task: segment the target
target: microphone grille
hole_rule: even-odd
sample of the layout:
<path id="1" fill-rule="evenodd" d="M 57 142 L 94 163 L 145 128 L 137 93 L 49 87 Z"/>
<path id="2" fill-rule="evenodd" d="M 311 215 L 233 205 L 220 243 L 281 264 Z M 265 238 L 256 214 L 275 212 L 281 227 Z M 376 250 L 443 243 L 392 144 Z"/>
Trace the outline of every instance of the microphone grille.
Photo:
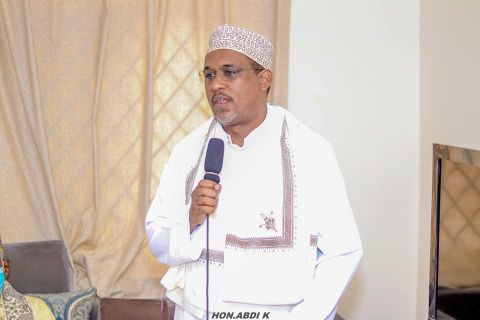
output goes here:
<path id="1" fill-rule="evenodd" d="M 218 174 L 221 172 L 223 164 L 224 150 L 224 144 L 223 140 L 216 138 L 211 138 L 209 141 L 206 154 L 204 167 L 206 172 L 212 172 Z"/>

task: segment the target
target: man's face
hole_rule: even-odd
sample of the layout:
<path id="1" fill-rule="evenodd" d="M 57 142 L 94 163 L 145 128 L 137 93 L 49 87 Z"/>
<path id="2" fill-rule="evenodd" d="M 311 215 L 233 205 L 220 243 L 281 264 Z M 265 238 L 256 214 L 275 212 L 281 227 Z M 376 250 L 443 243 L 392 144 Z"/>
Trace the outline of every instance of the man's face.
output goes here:
<path id="1" fill-rule="evenodd" d="M 205 80 L 205 88 L 207 97 L 212 111 L 216 119 L 225 127 L 230 127 L 238 125 L 245 125 L 254 122 L 263 117 L 266 103 L 266 92 L 262 85 L 261 77 L 253 70 L 248 57 L 235 51 L 226 49 L 212 51 L 205 56 L 204 73 L 208 74 Z M 215 76 L 209 79 L 208 75 L 214 72 Z"/>
<path id="2" fill-rule="evenodd" d="M 5 277 L 7 280 L 9 275 L 10 269 L 10 260 L 6 259 L 4 261 L 3 259 L 3 263 L 4 269 Z"/>

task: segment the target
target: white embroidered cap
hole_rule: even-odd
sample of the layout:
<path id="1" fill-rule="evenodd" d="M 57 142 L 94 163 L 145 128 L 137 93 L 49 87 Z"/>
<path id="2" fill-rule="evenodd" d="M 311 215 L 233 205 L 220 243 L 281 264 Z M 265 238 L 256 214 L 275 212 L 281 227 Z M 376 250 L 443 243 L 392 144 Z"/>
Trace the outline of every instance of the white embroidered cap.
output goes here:
<path id="1" fill-rule="evenodd" d="M 206 53 L 220 49 L 230 49 L 244 54 L 259 64 L 266 69 L 271 69 L 272 65 L 273 46 L 270 40 L 265 36 L 239 27 L 227 25 L 222 25 L 215 29 L 210 36 L 209 41 L 209 47 Z"/>

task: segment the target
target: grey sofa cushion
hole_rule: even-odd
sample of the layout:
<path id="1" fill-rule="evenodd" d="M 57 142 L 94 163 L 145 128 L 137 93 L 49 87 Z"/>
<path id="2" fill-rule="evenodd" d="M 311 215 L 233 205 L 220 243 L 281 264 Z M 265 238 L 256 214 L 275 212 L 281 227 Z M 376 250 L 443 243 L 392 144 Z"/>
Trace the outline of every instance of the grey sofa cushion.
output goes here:
<path id="1" fill-rule="evenodd" d="M 66 249 L 62 241 L 56 240 L 50 241 L 32 242 L 4 244 L 5 254 L 5 258 L 10 260 L 11 271 L 8 280 L 15 289 L 22 293 L 54 293 L 70 291 L 73 287 L 73 281 L 72 272 L 69 263 Z"/>

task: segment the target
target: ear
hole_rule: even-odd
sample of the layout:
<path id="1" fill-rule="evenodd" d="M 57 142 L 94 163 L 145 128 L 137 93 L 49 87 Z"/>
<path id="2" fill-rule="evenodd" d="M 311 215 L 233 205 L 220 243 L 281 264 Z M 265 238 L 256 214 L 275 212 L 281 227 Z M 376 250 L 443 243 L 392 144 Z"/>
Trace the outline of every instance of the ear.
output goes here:
<path id="1" fill-rule="evenodd" d="M 260 79 L 261 90 L 265 92 L 270 88 L 272 81 L 273 75 L 271 70 L 269 69 L 264 69 L 257 75 L 261 78 Z"/>

